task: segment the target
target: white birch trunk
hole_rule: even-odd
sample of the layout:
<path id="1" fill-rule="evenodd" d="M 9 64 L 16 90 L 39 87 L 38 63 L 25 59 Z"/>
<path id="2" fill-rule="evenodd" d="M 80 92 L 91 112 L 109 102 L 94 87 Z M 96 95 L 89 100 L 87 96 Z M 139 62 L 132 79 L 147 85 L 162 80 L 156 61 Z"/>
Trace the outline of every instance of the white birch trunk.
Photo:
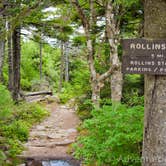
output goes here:
<path id="1" fill-rule="evenodd" d="M 110 60 L 111 66 L 119 66 L 113 72 L 111 76 L 110 87 L 111 85 L 111 96 L 112 102 L 121 102 L 122 94 L 123 76 L 121 70 L 121 63 L 118 56 L 118 40 L 116 39 L 119 34 L 119 28 L 120 27 L 116 26 L 116 22 L 115 20 L 113 6 L 112 1 L 111 1 L 107 3 L 106 12 L 106 32 L 110 47 Z"/>
<path id="2" fill-rule="evenodd" d="M 114 44 L 112 46 L 112 51 L 113 49 L 112 55 L 110 61 L 111 61 L 111 65 L 114 66 L 119 66 L 119 68 L 118 68 L 112 73 L 111 78 L 111 96 L 112 102 L 121 102 L 122 94 L 123 77 L 121 70 L 121 67 L 120 62 L 118 56 L 118 49 L 116 43 L 115 45 L 115 41 Z"/>

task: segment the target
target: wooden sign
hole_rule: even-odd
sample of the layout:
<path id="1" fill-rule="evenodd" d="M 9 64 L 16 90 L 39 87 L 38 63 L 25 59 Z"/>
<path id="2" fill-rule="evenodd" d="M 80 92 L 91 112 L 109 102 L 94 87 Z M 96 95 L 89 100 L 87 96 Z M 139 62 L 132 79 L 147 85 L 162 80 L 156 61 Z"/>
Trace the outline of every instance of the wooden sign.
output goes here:
<path id="1" fill-rule="evenodd" d="M 122 40 L 123 53 L 122 62 L 122 73 L 137 74 L 145 74 L 162 75 L 166 75 L 166 40 L 155 40 L 137 39 L 126 39 Z"/>

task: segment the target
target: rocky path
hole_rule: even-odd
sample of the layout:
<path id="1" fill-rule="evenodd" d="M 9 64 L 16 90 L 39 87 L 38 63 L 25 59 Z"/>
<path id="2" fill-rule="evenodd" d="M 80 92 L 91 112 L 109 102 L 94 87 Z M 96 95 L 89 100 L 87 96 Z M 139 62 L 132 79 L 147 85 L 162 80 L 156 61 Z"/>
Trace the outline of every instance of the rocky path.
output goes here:
<path id="1" fill-rule="evenodd" d="M 68 154 L 69 149 L 69 145 L 74 142 L 77 136 L 77 132 L 76 128 L 79 124 L 79 120 L 75 113 L 75 111 L 67 106 L 62 105 L 58 105 L 54 103 L 52 104 L 47 105 L 47 109 L 49 110 L 50 114 L 51 115 L 47 118 L 41 123 L 33 127 L 30 133 L 30 136 L 28 141 L 25 145 L 26 150 L 22 153 L 22 157 L 26 159 L 37 161 L 43 161 L 53 159 L 67 159 L 72 157 Z"/>

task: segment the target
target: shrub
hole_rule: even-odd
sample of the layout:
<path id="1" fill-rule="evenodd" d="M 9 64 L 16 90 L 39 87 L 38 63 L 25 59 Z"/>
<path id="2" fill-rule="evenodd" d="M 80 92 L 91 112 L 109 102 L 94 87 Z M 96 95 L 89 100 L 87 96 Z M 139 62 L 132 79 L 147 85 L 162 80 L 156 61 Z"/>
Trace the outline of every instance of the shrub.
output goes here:
<path id="1" fill-rule="evenodd" d="M 0 86 L 0 108 L 2 108 L 3 106 L 3 108 L 7 106 L 9 106 L 13 104 L 12 101 L 9 91 L 7 90 L 5 86 L 1 85 Z"/>
<path id="2" fill-rule="evenodd" d="M 7 138 L 17 139 L 21 141 L 27 141 L 29 134 L 29 125 L 28 123 L 23 121 L 24 120 L 14 120 L 11 124 L 7 125 L 6 124 L 3 128 L 3 136 L 5 136 Z"/>
<path id="3" fill-rule="evenodd" d="M 141 75 L 136 74 L 134 75 L 127 74 L 127 76 L 126 74 L 124 78 L 123 91 L 123 95 L 122 102 L 126 104 L 131 107 L 131 106 L 142 105 L 144 104 L 144 95 L 143 97 L 144 91 L 144 77 Z"/>
<path id="4" fill-rule="evenodd" d="M 74 98 L 74 90 L 72 86 L 73 85 L 68 84 L 70 83 L 65 83 L 64 86 L 63 90 L 62 88 L 62 92 L 63 93 L 59 94 L 59 98 L 61 103 L 65 103 L 69 101 L 70 99 Z"/>
<path id="5" fill-rule="evenodd" d="M 15 106 L 15 110 L 17 113 L 15 117 L 18 120 L 22 120 L 29 123 L 30 126 L 35 123 L 40 122 L 44 117 L 48 116 L 48 112 L 41 107 L 39 106 L 41 105 L 35 104 L 30 104 L 22 103 L 22 104 L 16 107 Z"/>
<path id="6" fill-rule="evenodd" d="M 133 89 L 129 92 L 131 93 L 125 93 L 123 99 L 123 103 L 124 103 L 131 107 L 133 106 L 142 105 L 143 107 L 144 103 L 144 96 L 140 96 L 137 90 L 138 89 Z"/>
<path id="7" fill-rule="evenodd" d="M 92 108 L 93 110 L 93 105 L 91 99 L 80 98 L 79 102 L 78 100 L 77 103 L 78 101 L 78 106 L 77 113 L 80 119 L 83 120 L 87 119 L 92 117 L 91 112 Z"/>
<path id="8" fill-rule="evenodd" d="M 73 98 L 77 99 L 78 98 L 83 95 L 89 93 L 90 89 L 89 78 L 89 72 L 87 63 L 83 61 L 76 59 L 72 62 L 72 63 L 70 67 L 70 82 L 66 83 L 63 84 L 63 87 L 62 92 L 59 96 L 60 100 L 62 103 L 66 103 L 69 100 Z"/>
<path id="9" fill-rule="evenodd" d="M 29 134 L 29 130 L 33 124 L 41 121 L 44 117 L 48 115 L 48 112 L 42 108 L 38 105 L 34 104 L 29 104 L 23 103 L 19 105 L 14 105 L 9 92 L 8 91 L 4 86 L 0 85 L 0 165 L 5 166 L 9 166 L 18 165 L 19 161 L 17 157 L 17 155 L 21 153 L 23 149 L 22 142 L 25 142 L 28 138 Z"/>
<path id="10" fill-rule="evenodd" d="M 77 142 L 74 146 L 75 150 L 75 157 L 78 159 L 82 159 L 84 163 L 89 164 L 95 163 L 102 166 L 104 165 L 119 166 L 123 165 L 124 166 L 135 166 L 140 165 L 141 142 L 142 142 L 143 118 L 143 106 L 137 106 L 132 108 L 128 108 L 124 105 L 116 105 L 114 106 L 104 106 L 100 110 L 96 110 L 92 111 L 93 118 L 84 121 L 82 128 L 83 134 L 79 137 Z"/>
<path id="11" fill-rule="evenodd" d="M 22 90 L 30 90 L 32 85 L 31 86 L 31 82 L 27 79 L 21 79 L 21 86 Z"/>

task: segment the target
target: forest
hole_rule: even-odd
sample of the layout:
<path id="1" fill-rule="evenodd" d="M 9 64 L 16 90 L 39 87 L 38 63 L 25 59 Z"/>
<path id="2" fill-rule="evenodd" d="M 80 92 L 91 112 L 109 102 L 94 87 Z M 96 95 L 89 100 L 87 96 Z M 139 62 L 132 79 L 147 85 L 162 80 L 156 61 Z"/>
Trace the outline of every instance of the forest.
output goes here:
<path id="1" fill-rule="evenodd" d="M 42 102 L 28 102 L 26 99 L 26 94 L 39 92 L 51 92 L 58 102 L 56 101 L 58 105 L 65 105 L 69 103 L 76 109 L 76 114 L 81 121 L 77 127 L 78 136 L 75 142 L 70 146 L 71 155 L 77 160 L 81 161 L 82 165 L 91 166 L 140 166 L 141 162 L 143 138 L 144 104 L 144 75 L 136 74 L 124 74 L 122 71 L 122 56 L 123 52 L 121 43 L 123 39 L 143 38 L 144 32 L 144 4 L 142 0 L 38 0 L 1 0 L 0 3 L 0 107 L 0 166 L 16 166 L 22 163 L 18 156 L 23 152 L 24 148 L 23 144 L 27 142 L 30 135 L 31 128 L 51 115 L 46 108 L 46 104 Z"/>

